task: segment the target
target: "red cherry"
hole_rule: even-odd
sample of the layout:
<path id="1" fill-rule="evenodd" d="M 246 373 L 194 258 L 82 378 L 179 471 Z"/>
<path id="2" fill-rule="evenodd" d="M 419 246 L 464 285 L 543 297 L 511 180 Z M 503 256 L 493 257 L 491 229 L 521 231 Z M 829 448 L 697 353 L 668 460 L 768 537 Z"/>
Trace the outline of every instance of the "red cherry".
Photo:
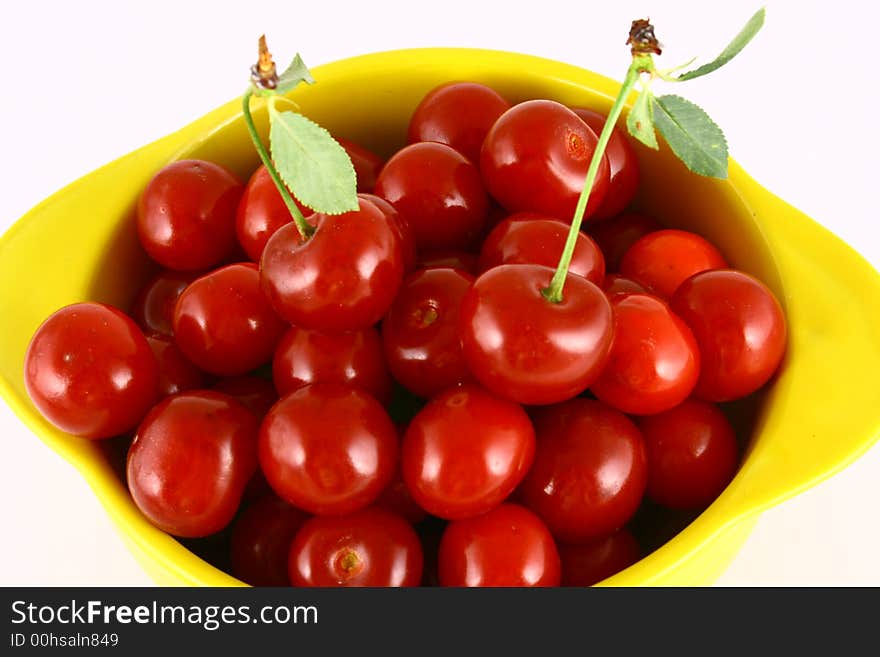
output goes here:
<path id="1" fill-rule="evenodd" d="M 411 229 L 395 208 L 386 200 L 374 194 L 368 193 L 360 193 L 357 197 L 371 202 L 384 213 L 392 230 L 400 241 L 405 272 L 415 269 L 417 256 L 415 239 Z"/>
<path id="2" fill-rule="evenodd" d="M 305 244 L 301 243 L 295 225 L 291 224 L 278 230 L 267 243 L 260 265 L 262 286 L 276 311 L 290 323 L 306 328 L 328 331 L 358 330 L 374 324 L 383 316 L 394 299 L 403 277 L 401 245 L 383 212 L 369 201 L 359 198 L 359 210 L 339 215 L 317 215 L 316 231 Z"/>
<path id="3" fill-rule="evenodd" d="M 598 141 L 596 134 L 571 110 L 557 102 L 546 100 L 532 100 L 513 106 L 496 121 L 483 143 L 480 160 L 480 170 L 489 192 L 510 212 L 529 211 L 541 213 L 571 223 L 578 199 L 584 186 L 588 168 Z M 584 216 L 588 219 L 602 203 L 609 185 L 609 166 L 607 156 L 603 155 Z"/>
<path id="4" fill-rule="evenodd" d="M 533 428 L 527 415 L 518 404 L 496 397 L 474 385 L 464 385 L 443 392 L 426 405 L 412 420 L 404 436 L 401 455 L 403 478 L 415 501 L 430 513 L 444 519 L 457 519 L 475 516 L 490 510 L 506 499 L 523 478 L 531 464 L 535 448 Z"/>
<path id="5" fill-rule="evenodd" d="M 417 269 L 444 268 L 449 268 L 456 269 L 471 275 L 476 276 L 478 269 L 478 258 L 477 254 L 465 251 L 450 249 L 441 249 L 439 250 L 433 250 L 422 253 L 417 264 Z"/>
<path id="6" fill-rule="evenodd" d="M 560 561 L 558 551 L 551 535 L 539 518 L 527 509 L 514 504 L 504 504 L 483 515 L 450 523 L 443 534 L 439 550 L 439 581 L 442 586 L 490 587 L 528 586 L 558 586 L 560 582 Z"/>
<path id="7" fill-rule="evenodd" d="M 206 383 L 206 375 L 188 360 L 170 338 L 162 336 L 148 336 L 147 341 L 156 358 L 159 369 L 159 390 L 161 397 L 189 390 L 203 388 Z"/>
<path id="8" fill-rule="evenodd" d="M 176 341 L 184 355 L 205 371 L 220 375 L 234 375 L 243 374 L 269 361 L 285 329 L 285 325 L 275 313 L 260 289 L 260 278 L 257 266 L 252 263 L 239 263 L 217 269 L 190 284 L 178 299 L 174 317 L 174 332 Z"/>
<path id="9" fill-rule="evenodd" d="M 339 137 L 335 137 L 336 141 L 343 147 L 350 159 L 355 170 L 357 183 L 357 192 L 368 193 L 372 192 L 379 174 L 384 164 L 383 159 L 367 149 L 353 142 Z"/>
<path id="10" fill-rule="evenodd" d="M 342 517 L 314 517 L 303 525 L 290 546 L 288 568 L 290 581 L 295 586 L 334 586 L 389 587 L 418 586 L 421 580 L 423 569 L 423 553 L 418 536 L 410 525 L 402 518 L 385 510 L 373 507 Z"/>
<path id="11" fill-rule="evenodd" d="M 611 271 L 619 270 L 621 260 L 626 252 L 638 239 L 652 232 L 661 230 L 662 226 L 654 219 L 646 215 L 633 212 L 627 212 L 614 217 L 592 222 L 587 225 L 586 230 L 593 238 L 600 247 L 604 255 L 607 268 Z"/>
<path id="12" fill-rule="evenodd" d="M 647 294 L 648 292 L 646 288 L 636 281 L 618 274 L 606 274 L 602 287 L 606 294 L 610 299 L 619 294 Z"/>
<path id="13" fill-rule="evenodd" d="M 241 246 L 252 261 L 259 262 L 263 250 L 270 237 L 280 228 L 292 222 L 293 218 L 266 167 L 262 164 L 250 178 L 237 208 L 236 219 L 236 235 Z M 295 203 L 305 217 L 310 217 L 314 211 L 300 203 L 291 195 Z"/>
<path id="14" fill-rule="evenodd" d="M 480 272 L 502 264 L 537 264 L 555 268 L 562 254 L 570 226 L 561 221 L 530 212 L 522 212 L 511 215 L 494 228 L 483 243 L 480 255 Z M 601 286 L 605 271 L 604 259 L 598 245 L 584 233 L 578 233 L 569 273 L 579 275 Z"/>
<path id="15" fill-rule="evenodd" d="M 656 503 L 673 509 L 701 509 L 709 505 L 729 483 L 735 474 L 738 458 L 738 448 L 734 430 L 722 412 L 713 405 L 696 400 L 689 400 L 668 411 L 640 419 L 639 426 L 644 436 L 648 461 L 648 477 L 647 494 Z"/>
<path id="16" fill-rule="evenodd" d="M 310 383 L 346 383 L 360 388 L 384 404 L 390 401 L 392 389 L 392 381 L 383 357 L 382 344 L 378 331 L 372 327 L 350 332 L 328 333 L 295 327 L 291 327 L 279 343 L 274 356 L 272 368 L 275 387 L 282 396 Z"/>
<path id="17" fill-rule="evenodd" d="M 207 269 L 219 264 L 234 251 L 235 243 L 235 213 L 244 189 L 241 183 L 230 171 L 214 163 L 198 160 L 183 160 L 167 165 L 148 183 L 140 198 L 137 209 L 137 228 L 140 241 L 151 258 L 168 268 L 183 271 Z"/>
<path id="18" fill-rule="evenodd" d="M 561 562 L 561 585 L 584 587 L 591 586 L 627 568 L 641 558 L 641 549 L 637 541 L 627 529 L 622 529 L 606 537 L 580 545 L 558 545 Z"/>
<path id="19" fill-rule="evenodd" d="M 397 464 L 398 441 L 395 427 L 381 405 L 369 395 L 354 387 L 340 384 L 318 383 L 301 388 L 282 398 L 267 414 L 260 429 L 259 456 L 262 469 L 271 487 L 284 500 L 311 513 L 322 515 L 342 515 L 352 513 L 372 503 L 390 482 Z"/>
<path id="20" fill-rule="evenodd" d="M 455 82 L 438 86 L 427 94 L 413 113 L 408 130 L 408 142 L 437 142 L 447 144 L 475 163 L 479 161 L 480 149 L 487 134 L 494 123 L 511 105 L 495 91 L 482 84 L 470 82 Z"/>
<path id="21" fill-rule="evenodd" d="M 467 158 L 444 144 L 424 142 L 407 146 L 396 153 L 387 163 L 380 174 L 375 189 L 376 193 L 390 202 L 400 213 L 413 232 L 418 249 L 466 249 L 480 234 L 486 222 L 488 201 L 478 170 Z"/>
<path id="22" fill-rule="evenodd" d="M 459 336 L 459 322 L 461 301 L 473 281 L 473 277 L 457 269 L 435 268 L 417 271 L 405 282 L 382 324 L 382 336 L 385 358 L 395 379 L 415 395 L 428 398 L 451 386 L 471 379 L 462 354 Z"/>
<path id="23" fill-rule="evenodd" d="M 525 404 L 549 404 L 571 398 L 581 393 L 597 379 L 607 360 L 613 334 L 611 306 L 601 290 L 583 277 L 570 274 L 566 277 L 563 299 L 560 303 L 552 303 L 543 296 L 542 290 L 548 287 L 554 270 L 537 265 L 502 265 L 486 272 L 477 279 L 462 301 L 460 331 L 465 359 L 473 376 L 492 392 Z"/>
<path id="24" fill-rule="evenodd" d="M 223 378 L 214 385 L 213 389 L 231 396 L 253 412 L 261 420 L 279 397 L 271 381 L 261 377 L 249 375 L 240 376 Z"/>
<path id="25" fill-rule="evenodd" d="M 288 568 L 288 558 L 290 546 L 298 531 L 308 518 L 307 514 L 270 494 L 253 503 L 237 518 L 233 526 L 230 543 L 232 573 L 239 579 L 253 586 L 285 586 L 289 585 Z"/>
<path id="26" fill-rule="evenodd" d="M 605 151 L 609 165 L 609 186 L 603 202 L 595 214 L 596 220 L 615 216 L 627 207 L 633 199 L 638 189 L 640 177 L 639 163 L 635 151 L 623 131 L 615 127 L 612 132 Z M 605 115 L 583 108 L 573 108 L 574 112 L 590 127 L 597 136 L 601 134 L 607 119 Z"/>
<path id="27" fill-rule="evenodd" d="M 173 314 L 177 300 L 185 288 L 201 274 L 166 270 L 158 274 L 145 285 L 140 291 L 130 314 L 132 318 L 143 330 L 145 334 L 173 336 Z"/>
<path id="28" fill-rule="evenodd" d="M 220 531 L 231 521 L 237 510 L 244 488 L 257 468 L 257 420 L 249 410 L 228 396 L 212 391 L 196 391 L 172 396 L 159 403 L 145 417 L 130 448 L 127 461 L 127 482 L 134 502 L 153 524 L 172 535 L 183 537 L 202 537 Z"/>
<path id="29" fill-rule="evenodd" d="M 637 240 L 624 255 L 621 261 L 620 272 L 624 275 L 639 281 L 652 292 L 664 298 L 670 298 L 681 283 L 690 276 L 703 271 L 726 268 L 728 266 L 724 258 L 717 248 L 700 236 L 686 231 L 668 229 L 653 232 Z"/>
<path id="30" fill-rule="evenodd" d="M 626 416 L 598 401 L 579 398 L 554 406 L 540 409 L 534 417 L 537 440 L 535 460 L 519 491 L 523 503 L 538 514 L 559 541 L 572 543 L 588 542 L 615 532 L 629 521 L 641 503 L 647 480 L 647 468 L 644 441 L 638 429 Z"/>
<path id="31" fill-rule="evenodd" d="M 683 402 L 693 391 L 700 373 L 700 355 L 694 336 L 686 324 L 661 300 L 648 294 L 624 294 L 615 296 L 610 300 L 614 313 L 615 333 L 608 362 L 591 390 L 600 400 L 628 414 L 643 415 L 665 411 Z"/>
<path id="32" fill-rule="evenodd" d="M 744 273 L 733 270 L 719 270 L 700 273 L 686 280 L 676 292 L 671 302 L 672 309 L 689 325 L 696 339 L 702 357 L 700 377 L 696 389 L 696 395 L 708 401 L 729 401 L 743 397 L 762 387 L 777 370 L 785 353 L 787 336 L 785 316 L 779 303 L 773 294 L 763 283 Z"/>
<path id="33" fill-rule="evenodd" d="M 148 343 L 138 326 L 126 315 L 113 307 L 96 303 L 78 303 L 59 309 L 43 322 L 30 340 L 24 359 L 24 382 L 29 397 L 45 419 L 63 431 L 78 436 L 94 439 L 110 438 L 135 428 L 158 396 L 158 365 Z"/>

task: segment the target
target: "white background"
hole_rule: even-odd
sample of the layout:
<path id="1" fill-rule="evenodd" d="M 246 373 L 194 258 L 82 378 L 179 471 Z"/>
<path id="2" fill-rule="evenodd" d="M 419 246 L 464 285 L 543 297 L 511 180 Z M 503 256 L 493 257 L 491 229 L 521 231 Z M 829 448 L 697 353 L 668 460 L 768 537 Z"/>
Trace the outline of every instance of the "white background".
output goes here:
<path id="1" fill-rule="evenodd" d="M 384 2 L 193 2 L 152 0 L 148 2 L 5 2 L 0 17 L 0 154 L 0 233 L 45 196 L 97 167 L 183 125 L 243 91 L 258 35 L 265 31 L 280 62 L 300 51 L 310 66 L 365 52 L 419 46 L 468 46 L 520 51 L 569 62 L 620 79 L 629 63 L 624 42 L 631 19 L 649 15 L 667 49 L 660 61 L 667 67 L 699 54 L 707 62 L 761 4 L 755 1 L 718 3 L 701 1 L 511 2 Z M 766 28 L 736 61 L 709 78 L 687 84 L 682 93 L 702 105 L 726 132 L 733 156 L 761 183 L 856 246 L 877 268 L 880 264 L 876 203 L 878 138 L 875 36 L 880 14 L 874 2 L 769 2 Z M 41 443 L 0 402 L 0 499 L 3 505 L 3 538 L 0 542 L 0 585 L 147 585 L 151 583 L 126 550 L 88 487 L 75 471 Z M 719 581 L 724 585 L 880 585 L 880 444 L 843 473 L 765 514 L 735 562 Z"/>

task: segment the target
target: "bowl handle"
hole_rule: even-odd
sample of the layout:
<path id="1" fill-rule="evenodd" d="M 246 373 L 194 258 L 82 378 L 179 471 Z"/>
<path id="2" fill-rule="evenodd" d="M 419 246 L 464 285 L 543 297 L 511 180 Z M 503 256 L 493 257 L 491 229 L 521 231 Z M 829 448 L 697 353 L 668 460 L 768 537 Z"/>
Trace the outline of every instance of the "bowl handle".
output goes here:
<path id="1" fill-rule="evenodd" d="M 788 351 L 755 431 L 765 437 L 751 445 L 739 475 L 717 503 L 732 504 L 741 514 L 763 510 L 816 484 L 844 468 L 870 448 L 880 435 L 880 277 L 868 262 L 836 236 L 750 179 L 738 166 L 731 165 L 731 177 L 737 177 L 737 186 L 750 191 L 747 202 L 756 215 L 774 255 L 785 293 L 781 301 L 786 311 L 789 333 Z"/>

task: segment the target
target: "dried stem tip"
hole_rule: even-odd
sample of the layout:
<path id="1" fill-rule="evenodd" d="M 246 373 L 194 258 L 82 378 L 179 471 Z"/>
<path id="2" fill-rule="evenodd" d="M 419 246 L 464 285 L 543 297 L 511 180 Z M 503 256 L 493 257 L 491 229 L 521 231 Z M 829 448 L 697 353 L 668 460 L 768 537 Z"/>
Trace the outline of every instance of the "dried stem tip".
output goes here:
<path id="1" fill-rule="evenodd" d="M 257 63 L 251 67 L 251 77 L 252 81 L 257 87 L 265 89 L 275 89 L 278 81 L 278 77 L 275 64 L 267 47 L 265 35 L 259 37 L 258 50 L 259 55 Z"/>
<path id="2" fill-rule="evenodd" d="M 632 22 L 631 28 L 626 45 L 631 45 L 631 52 L 633 56 L 644 54 L 661 54 L 661 46 L 654 33 L 654 28 L 649 19 L 637 19 Z"/>

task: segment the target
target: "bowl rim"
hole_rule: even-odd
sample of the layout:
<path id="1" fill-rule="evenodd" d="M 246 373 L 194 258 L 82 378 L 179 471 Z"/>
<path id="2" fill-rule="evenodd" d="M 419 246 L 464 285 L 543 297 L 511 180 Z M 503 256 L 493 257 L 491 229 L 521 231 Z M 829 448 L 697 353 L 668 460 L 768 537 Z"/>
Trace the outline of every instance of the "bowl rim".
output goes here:
<path id="1" fill-rule="evenodd" d="M 818 429 L 811 435 L 814 454 L 799 453 L 791 440 L 774 449 L 760 447 L 749 454 L 728 489 L 681 533 L 628 569 L 605 581 L 609 584 L 662 583 L 696 553 L 740 527 L 753 523 L 758 513 L 838 472 L 867 451 L 880 435 L 880 391 L 858 390 L 856 384 L 880 366 L 880 346 L 875 339 L 880 323 L 880 276 L 859 254 L 821 226 L 762 187 L 731 158 L 728 184 L 754 215 L 782 278 L 788 277 L 783 289 L 791 346 L 785 367 L 770 391 L 766 405 L 780 410 L 768 413 L 755 433 L 808 432 L 812 421 Z M 0 372 L 0 394 L 20 419 L 51 448 L 76 467 L 95 492 L 130 547 L 183 584 L 237 585 L 241 582 L 205 562 L 132 511 L 133 505 L 114 473 L 111 485 L 106 467 L 96 462 L 90 441 L 69 437 L 47 424 L 11 380 L 9 372 Z M 477 61 L 484 68 L 528 68 L 553 82 L 572 86 L 611 100 L 620 88 L 619 82 L 576 66 L 536 56 L 497 50 L 462 48 L 415 48 L 368 53 L 317 66 L 312 71 L 316 79 L 327 84 L 375 68 L 428 67 L 465 68 Z M 237 97 L 178 130 L 87 174 L 50 196 L 19 219 L 0 239 L 0 255 L 14 247 L 18 233 L 71 194 L 81 194 L 94 187 L 96 179 L 111 177 L 136 161 L 153 170 L 204 143 L 242 117 Z M 848 320 L 836 308 L 840 298 L 857 300 L 860 322 Z M 822 413 L 844 420 L 842 429 L 821 418 Z M 781 417 L 783 409 L 799 410 L 797 418 Z M 814 379 L 812 394 L 798 377 Z M 849 369 L 849 382 L 840 376 L 841 363 Z M 838 361 L 836 373 L 825 367 L 829 359 Z M 823 404 L 823 394 L 830 393 L 830 404 Z M 625 112 L 631 107 L 634 95 L 629 98 Z M 812 403 L 806 408 L 800 396 Z"/>

